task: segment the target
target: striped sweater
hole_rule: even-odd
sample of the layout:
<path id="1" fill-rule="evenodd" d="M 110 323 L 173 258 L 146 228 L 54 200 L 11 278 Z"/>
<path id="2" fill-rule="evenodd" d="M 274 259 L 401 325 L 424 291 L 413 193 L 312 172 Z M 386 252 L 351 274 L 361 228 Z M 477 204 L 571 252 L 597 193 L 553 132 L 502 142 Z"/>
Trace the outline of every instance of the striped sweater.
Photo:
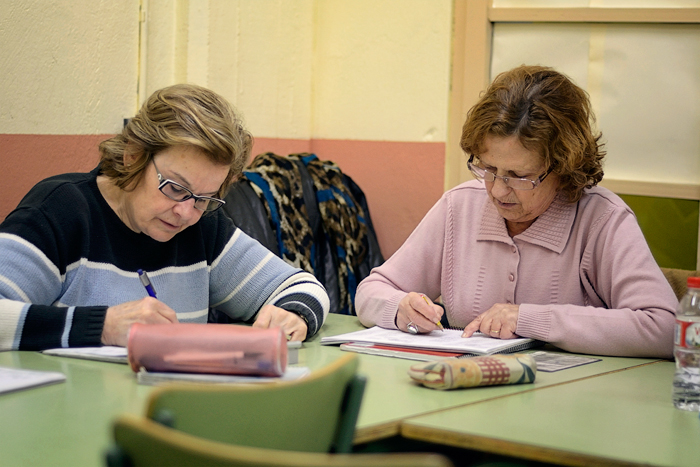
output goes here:
<path id="1" fill-rule="evenodd" d="M 175 311 L 180 322 L 207 322 L 209 308 L 215 308 L 242 322 L 252 322 L 261 306 L 269 304 L 300 314 L 308 323 L 307 338 L 313 336 L 322 325 L 329 308 L 328 297 L 322 285 L 310 274 L 291 267 L 234 226 L 221 210 L 202 217 L 200 221 L 166 242 L 159 242 L 129 229 L 106 203 L 97 186 L 98 168 L 89 173 L 64 174 L 46 179 L 35 186 L 0 226 L 0 349 L 38 350 L 46 348 L 100 345 L 105 314 L 108 307 L 144 297 L 146 292 L 138 277 L 137 269 L 146 269 L 160 299 Z"/>

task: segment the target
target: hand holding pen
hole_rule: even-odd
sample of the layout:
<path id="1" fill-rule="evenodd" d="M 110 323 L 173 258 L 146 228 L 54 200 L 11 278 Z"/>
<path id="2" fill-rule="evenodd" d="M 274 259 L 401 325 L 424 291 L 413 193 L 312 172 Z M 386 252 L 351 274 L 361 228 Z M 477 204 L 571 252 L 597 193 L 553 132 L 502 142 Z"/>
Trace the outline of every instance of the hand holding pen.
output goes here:
<path id="1" fill-rule="evenodd" d="M 442 308 L 432 303 L 425 295 L 414 292 L 411 292 L 399 302 L 396 324 L 399 330 L 413 334 L 426 333 L 435 330 L 444 330 L 440 322 L 443 312 Z"/>
<path id="2" fill-rule="evenodd" d="M 139 278 L 149 296 L 132 301 L 123 303 L 109 307 L 105 314 L 102 336 L 101 342 L 105 345 L 113 345 L 126 346 L 128 333 L 130 326 L 135 323 L 154 324 L 174 323 L 178 322 L 176 312 L 156 297 L 156 292 L 145 271 L 137 270 Z"/>

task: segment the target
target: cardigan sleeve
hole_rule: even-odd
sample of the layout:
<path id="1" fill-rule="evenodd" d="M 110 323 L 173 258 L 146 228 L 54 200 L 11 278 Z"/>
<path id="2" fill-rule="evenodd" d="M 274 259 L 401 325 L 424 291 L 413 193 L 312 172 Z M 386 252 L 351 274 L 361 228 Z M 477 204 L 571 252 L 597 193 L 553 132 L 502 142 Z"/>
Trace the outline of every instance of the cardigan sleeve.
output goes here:
<path id="1" fill-rule="evenodd" d="M 633 214 L 626 208 L 612 207 L 595 221 L 583 248 L 579 273 L 582 290 L 589 299 L 590 306 L 578 306 L 562 304 L 521 304 L 516 334 L 543 340 L 568 351 L 604 355 L 671 358 L 673 349 L 673 332 L 677 299 L 654 259 Z"/>
<path id="2" fill-rule="evenodd" d="M 363 280 L 358 287 L 356 297 L 357 316 L 366 327 L 377 325 L 389 329 L 396 329 L 395 318 L 397 314 L 399 302 L 410 292 L 425 293 L 432 301 L 440 297 L 442 268 L 444 257 L 451 254 L 445 240 L 447 220 L 447 214 L 450 208 L 447 198 L 443 197 L 430 210 L 405 242 L 385 263 L 371 271 L 370 275 Z"/>

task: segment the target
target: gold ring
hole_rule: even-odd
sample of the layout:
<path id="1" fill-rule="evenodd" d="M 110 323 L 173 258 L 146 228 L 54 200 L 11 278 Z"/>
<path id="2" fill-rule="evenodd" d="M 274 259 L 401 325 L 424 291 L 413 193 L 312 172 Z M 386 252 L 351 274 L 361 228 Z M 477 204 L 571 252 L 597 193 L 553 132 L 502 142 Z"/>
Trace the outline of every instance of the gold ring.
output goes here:
<path id="1" fill-rule="evenodd" d="M 493 333 L 498 334 L 501 332 L 498 330 L 491 330 L 490 332 Z"/>

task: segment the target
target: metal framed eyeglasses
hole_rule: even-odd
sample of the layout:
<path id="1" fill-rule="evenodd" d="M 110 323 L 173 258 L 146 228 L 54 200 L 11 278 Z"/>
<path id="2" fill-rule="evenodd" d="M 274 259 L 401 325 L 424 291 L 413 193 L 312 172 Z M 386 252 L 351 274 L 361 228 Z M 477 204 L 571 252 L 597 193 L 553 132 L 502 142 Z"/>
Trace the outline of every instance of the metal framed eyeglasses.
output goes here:
<path id="1" fill-rule="evenodd" d="M 153 164 L 157 174 L 160 183 L 158 188 L 164 195 L 173 200 L 179 202 L 183 202 L 191 199 L 195 199 L 194 207 L 206 213 L 215 211 L 226 203 L 225 201 L 217 198 L 195 195 L 191 190 L 180 184 L 169 179 L 164 179 L 156 165 L 154 159 L 152 159 Z"/>
<path id="2" fill-rule="evenodd" d="M 532 190 L 539 186 L 546 177 L 552 172 L 553 168 L 549 168 L 546 172 L 534 180 L 528 178 L 524 178 L 500 176 L 474 163 L 475 156 L 472 154 L 468 162 L 468 167 L 476 179 L 488 182 L 494 182 L 496 178 L 500 179 L 509 187 L 518 190 Z"/>

